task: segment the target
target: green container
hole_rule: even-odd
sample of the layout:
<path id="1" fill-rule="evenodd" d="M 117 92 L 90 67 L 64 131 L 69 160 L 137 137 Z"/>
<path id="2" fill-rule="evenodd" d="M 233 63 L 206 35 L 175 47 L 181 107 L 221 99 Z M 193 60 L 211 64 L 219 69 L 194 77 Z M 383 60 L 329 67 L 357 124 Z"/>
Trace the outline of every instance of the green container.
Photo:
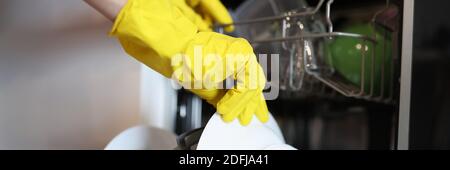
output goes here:
<path id="1" fill-rule="evenodd" d="M 383 82 L 384 90 L 384 95 L 388 95 L 391 80 L 392 46 L 392 41 L 391 33 L 381 28 L 376 27 L 375 30 L 372 24 L 355 24 L 343 29 L 343 32 L 355 33 L 373 37 L 376 35 L 376 44 L 356 38 L 346 37 L 336 37 L 327 43 L 326 54 L 329 54 L 326 58 L 327 64 L 334 68 L 334 69 L 346 79 L 357 87 L 361 87 L 362 58 L 365 57 L 365 67 L 364 90 L 366 94 L 370 93 L 371 76 L 372 68 L 372 63 L 374 63 L 374 95 L 380 95 L 381 91 L 380 91 L 382 76 L 382 64 L 384 59 L 384 84 Z M 372 61 L 372 54 L 374 58 Z"/>

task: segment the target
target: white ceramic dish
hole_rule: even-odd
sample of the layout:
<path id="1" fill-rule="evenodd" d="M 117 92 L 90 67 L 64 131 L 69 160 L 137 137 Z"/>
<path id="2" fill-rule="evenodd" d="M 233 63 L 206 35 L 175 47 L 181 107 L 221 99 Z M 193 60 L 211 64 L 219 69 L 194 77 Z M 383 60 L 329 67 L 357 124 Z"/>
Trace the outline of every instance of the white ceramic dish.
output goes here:
<path id="1" fill-rule="evenodd" d="M 226 123 L 221 119 L 220 115 L 216 113 L 211 118 L 204 129 L 197 146 L 197 150 L 262 150 L 266 149 L 271 150 L 290 150 L 296 149 L 286 144 L 280 129 L 272 115 L 267 123 L 261 123 L 255 116 L 248 126 L 242 126 L 237 119 L 230 123 Z"/>

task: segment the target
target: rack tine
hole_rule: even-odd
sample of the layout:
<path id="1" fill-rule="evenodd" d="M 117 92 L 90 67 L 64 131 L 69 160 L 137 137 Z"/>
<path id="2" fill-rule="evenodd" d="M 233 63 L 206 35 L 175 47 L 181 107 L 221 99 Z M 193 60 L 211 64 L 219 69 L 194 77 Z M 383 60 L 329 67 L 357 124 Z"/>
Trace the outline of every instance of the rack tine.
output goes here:
<path id="1" fill-rule="evenodd" d="M 381 59 L 381 74 L 380 91 L 380 95 L 379 99 L 383 99 L 385 94 L 385 82 L 386 66 L 385 67 L 386 56 L 389 55 L 391 55 L 391 59 L 392 58 L 392 50 L 390 54 L 387 53 L 387 43 L 386 43 L 388 34 L 386 30 L 384 32 L 383 43 L 384 41 L 383 55 Z"/>
<path id="2" fill-rule="evenodd" d="M 334 1 L 335 0 L 328 0 L 326 7 L 326 19 L 328 26 L 328 32 L 331 33 L 334 31 L 333 28 L 333 24 L 331 18 L 331 6 Z"/>
<path id="3" fill-rule="evenodd" d="M 292 28 L 291 27 L 291 22 L 290 24 L 291 19 L 290 17 L 286 17 L 286 18 L 282 20 L 282 38 L 286 38 L 288 33 L 288 29 Z M 287 41 L 283 41 L 282 43 L 281 41 L 282 48 L 286 50 L 289 50 L 289 47 L 285 44 L 287 44 Z M 292 13 L 293 12 L 289 12 L 285 13 L 286 16 L 290 16 Z M 302 32 L 302 28 L 300 28 L 301 30 Z"/>
<path id="4" fill-rule="evenodd" d="M 390 55 L 388 54 L 387 53 L 387 42 L 386 44 L 387 38 L 387 30 L 384 30 L 383 35 L 383 51 L 381 61 L 381 72 L 380 87 L 379 96 L 375 97 L 375 100 L 380 101 L 384 99 L 384 95 L 385 91 L 384 87 L 385 81 L 385 72 L 386 74 L 385 67 L 386 69 L 385 65 L 386 55 Z M 376 27 L 376 18 L 381 14 L 387 10 L 389 9 L 390 4 L 390 0 L 386 0 L 386 4 L 384 8 L 376 12 L 371 21 L 373 26 L 373 38 L 376 39 L 376 31 L 375 33 Z M 372 50 L 375 52 L 375 49 Z M 379 45 L 381 44 L 376 44 Z"/>
<path id="5" fill-rule="evenodd" d="M 371 50 L 372 50 L 372 55 L 370 57 L 371 61 L 370 78 L 369 94 L 366 96 L 370 98 L 371 97 L 374 95 L 375 81 L 374 82 L 375 76 L 375 60 L 376 52 L 375 48 L 376 44 L 374 44 Z M 366 42 L 363 50 L 369 50 L 367 49 L 368 47 L 367 45 Z"/>
<path id="6" fill-rule="evenodd" d="M 302 72 L 300 70 L 300 74 L 299 79 L 300 77 L 299 84 L 295 86 L 294 79 L 296 76 L 294 76 L 294 69 L 296 62 L 294 62 L 294 57 L 300 55 L 299 53 L 294 50 L 291 50 L 290 55 L 289 76 L 289 86 L 292 90 L 297 91 L 301 89 L 303 85 L 303 79 L 304 77 Z"/>
<path id="7" fill-rule="evenodd" d="M 327 78 L 315 75 L 313 76 L 336 91 L 340 93 L 345 96 L 350 97 L 356 97 L 359 95 L 356 95 L 358 90 L 358 88 L 351 85 L 345 84 L 338 80 L 335 80 L 331 78 Z"/>
<path id="8" fill-rule="evenodd" d="M 360 82 L 360 88 L 359 93 L 356 94 L 356 96 L 362 96 L 364 94 L 365 88 L 365 80 L 366 68 L 365 70 L 366 64 L 366 57 L 365 53 L 366 43 L 367 42 L 363 41 L 361 52 L 361 61 Z"/>
<path id="9" fill-rule="evenodd" d="M 399 33 L 397 32 L 399 31 L 395 31 L 393 34 L 392 45 L 393 43 L 393 48 L 391 60 L 390 71 L 391 75 L 390 77 L 389 90 L 389 94 L 388 101 L 393 101 L 394 99 L 394 93 L 394 76 L 395 62 L 395 56 L 398 56 L 398 38 L 397 38 Z"/>

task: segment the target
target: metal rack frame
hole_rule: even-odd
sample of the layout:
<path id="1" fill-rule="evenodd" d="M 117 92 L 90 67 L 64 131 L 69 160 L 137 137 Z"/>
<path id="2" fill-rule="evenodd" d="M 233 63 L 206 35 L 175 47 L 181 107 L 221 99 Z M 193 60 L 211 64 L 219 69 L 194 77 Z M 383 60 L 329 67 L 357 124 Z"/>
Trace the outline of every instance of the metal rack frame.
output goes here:
<path id="1" fill-rule="evenodd" d="M 390 87 L 389 95 L 385 96 L 385 90 L 384 85 L 385 81 L 385 69 L 389 68 L 393 69 L 393 62 L 391 63 L 391 67 L 387 67 L 384 62 L 386 57 L 385 55 L 391 55 L 386 53 L 386 46 L 384 46 L 384 50 L 382 55 L 381 72 L 380 94 L 378 95 L 374 93 L 375 81 L 374 82 L 375 62 L 375 49 L 373 49 L 371 54 L 366 54 L 366 50 L 362 49 L 361 54 L 360 82 L 358 87 L 339 78 L 339 76 L 328 74 L 321 74 L 319 70 L 324 70 L 322 69 L 317 69 L 318 64 L 314 63 L 307 63 L 308 61 L 303 56 L 304 71 L 311 75 L 315 78 L 344 96 L 357 98 L 374 101 L 388 103 L 392 102 L 393 98 L 393 75 L 389 81 Z M 302 44 L 307 44 L 306 39 L 314 39 L 327 38 L 331 39 L 335 37 L 344 37 L 362 40 L 364 47 L 368 44 L 375 46 L 377 45 L 376 34 L 374 30 L 373 36 L 344 32 L 334 32 L 333 23 L 331 19 L 331 5 L 335 2 L 332 0 L 320 0 L 316 6 L 303 12 L 288 12 L 283 15 L 260 18 L 232 23 L 228 24 L 216 25 L 219 31 L 223 31 L 223 27 L 234 25 L 247 25 L 265 22 L 283 21 L 285 23 L 298 18 L 316 15 L 325 3 L 326 9 L 326 23 L 329 30 L 318 33 L 303 33 L 297 36 L 285 36 L 273 38 L 268 38 L 257 40 L 249 40 L 253 44 L 281 42 L 283 46 L 285 42 L 292 41 L 306 41 Z M 375 13 L 372 20 L 373 30 L 376 27 L 375 18 L 390 6 L 390 1 L 386 0 L 386 7 L 383 9 Z M 317 58 L 310 61 L 316 61 L 318 60 L 316 55 L 310 55 L 309 58 Z M 302 55 L 307 53 L 298 51 L 298 59 Z M 366 66 L 366 60 L 371 60 L 372 64 Z M 366 77 L 366 72 L 367 70 L 370 76 Z M 366 91 L 366 83 L 370 89 Z M 283 34 L 286 28 L 283 24 Z M 384 36 L 382 40 L 387 40 Z M 303 47 L 304 50 L 309 48 Z M 316 66 L 313 68 L 310 66 Z"/>

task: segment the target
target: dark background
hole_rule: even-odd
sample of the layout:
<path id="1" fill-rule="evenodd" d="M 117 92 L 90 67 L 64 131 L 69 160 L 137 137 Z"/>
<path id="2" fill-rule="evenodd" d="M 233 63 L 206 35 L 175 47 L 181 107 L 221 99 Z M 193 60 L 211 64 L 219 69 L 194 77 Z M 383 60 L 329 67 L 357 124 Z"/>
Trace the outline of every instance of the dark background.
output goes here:
<path id="1" fill-rule="evenodd" d="M 413 61 L 413 67 L 411 113 L 411 124 L 410 145 L 411 149 L 450 149 L 450 75 L 450 21 L 449 17 L 450 1 L 442 0 L 425 1 L 417 0 L 415 3 L 414 38 Z"/>

